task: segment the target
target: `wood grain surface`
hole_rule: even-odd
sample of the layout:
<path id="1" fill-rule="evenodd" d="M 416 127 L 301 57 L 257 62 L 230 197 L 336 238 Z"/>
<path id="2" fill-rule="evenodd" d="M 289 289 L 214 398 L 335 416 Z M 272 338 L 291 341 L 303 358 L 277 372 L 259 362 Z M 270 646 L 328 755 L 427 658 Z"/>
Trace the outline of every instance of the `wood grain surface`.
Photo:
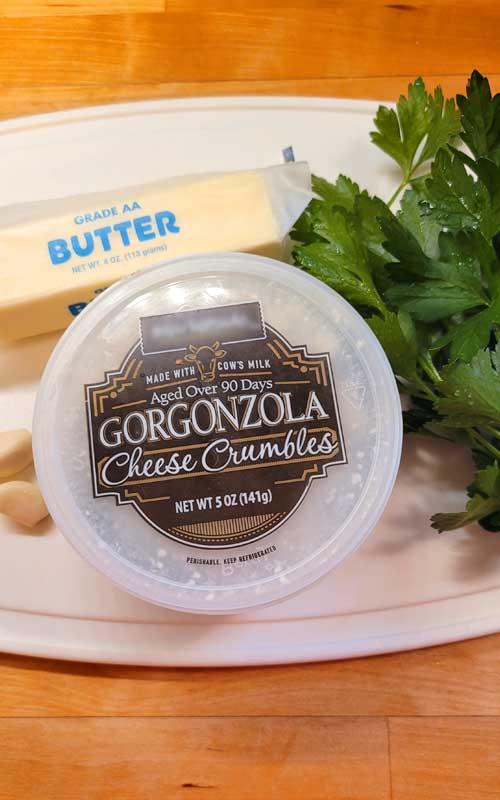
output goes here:
<path id="1" fill-rule="evenodd" d="M 329 95 L 391 99 L 399 95 L 409 80 L 423 74 L 432 85 L 439 81 L 450 94 L 462 88 L 473 66 L 488 73 L 494 85 L 500 87 L 500 63 L 497 38 L 500 20 L 500 4 L 495 0 L 418 0 L 406 3 L 393 3 L 380 0 L 264 0 L 223 2 L 219 0 L 169 0 L 164 4 L 158 0 L 4 0 L 0 5 L 0 115 L 10 116 L 95 103 L 170 96 L 247 93 Z"/>
<path id="2" fill-rule="evenodd" d="M 473 797 L 479 800 L 497 800 L 500 796 L 500 722 L 499 718 L 471 717 L 457 717 L 449 719 L 421 719 L 409 718 L 391 719 L 389 723 L 393 800 L 442 800 L 449 798 L 455 800 L 468 800 Z"/>
<path id="3" fill-rule="evenodd" d="M 77 717 L 100 716 L 109 717 L 232 716 L 375 716 L 380 717 L 405 716 L 446 717 L 472 715 L 500 715 L 500 635 L 435 648 L 334 663 L 221 669 L 158 669 L 45 661 L 0 654 L 0 717 Z"/>
<path id="4" fill-rule="evenodd" d="M 2 6 L 0 10 L 0 17 L 27 17 L 83 15 L 110 14 L 124 13 L 128 14 L 165 11 L 165 0 L 105 0 L 46 0 L 2 0 Z"/>
<path id="5" fill-rule="evenodd" d="M 0 720 L 0 736 L 3 742 L 0 793 L 10 788 L 5 782 L 5 772 L 18 775 L 18 796 L 26 800 L 62 797 L 66 800 L 83 797 L 102 800 L 104 786 L 111 798 L 177 799 L 191 797 L 252 799 L 269 797 L 302 800 L 311 797 L 315 800 L 389 800 L 387 729 L 385 721 L 374 719 L 322 719 L 294 717 L 293 722 L 286 718 L 133 719 L 125 727 L 120 720 L 104 719 L 39 720 Z M 66 774 L 62 795 L 60 781 L 62 768 Z"/>
<path id="6" fill-rule="evenodd" d="M 500 635 L 432 649 L 336 663 L 240 669 L 145 669 L 55 662 L 0 655 L 0 800 L 188 798 L 320 800 L 491 800 L 500 798 Z M 92 104 L 161 97 L 236 94 L 293 94 L 394 99 L 421 73 L 430 86 L 440 83 L 448 95 L 461 90 L 473 66 L 489 74 L 493 87 L 500 90 L 499 0 L 419 0 L 397 3 L 374 0 L 254 0 L 204 0 L 4 0 L 0 5 L 0 118 Z"/>

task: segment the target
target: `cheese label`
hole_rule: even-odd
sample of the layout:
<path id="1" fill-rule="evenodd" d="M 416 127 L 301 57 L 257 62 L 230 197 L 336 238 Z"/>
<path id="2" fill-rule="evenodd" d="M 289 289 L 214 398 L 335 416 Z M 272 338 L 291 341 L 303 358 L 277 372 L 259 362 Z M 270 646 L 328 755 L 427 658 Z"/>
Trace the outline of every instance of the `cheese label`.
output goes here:
<path id="1" fill-rule="evenodd" d="M 278 528 L 299 507 L 314 480 L 325 478 L 329 467 L 347 463 L 329 353 L 309 353 L 306 345 L 292 344 L 264 320 L 259 301 L 141 318 L 138 339 L 117 370 L 106 373 L 101 382 L 85 386 L 94 498 L 114 496 L 118 505 L 131 504 L 157 531 L 182 544 L 211 549 L 236 547 L 259 540 Z"/>

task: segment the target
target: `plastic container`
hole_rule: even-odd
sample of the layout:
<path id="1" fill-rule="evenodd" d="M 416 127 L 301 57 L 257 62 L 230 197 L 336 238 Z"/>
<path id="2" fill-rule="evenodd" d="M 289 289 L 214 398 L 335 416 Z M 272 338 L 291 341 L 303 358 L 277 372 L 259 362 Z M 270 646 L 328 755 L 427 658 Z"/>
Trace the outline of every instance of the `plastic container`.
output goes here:
<path id="1" fill-rule="evenodd" d="M 233 613 L 278 600 L 305 587 L 337 565 L 363 542 L 378 520 L 391 493 L 400 459 L 402 431 L 400 402 L 392 372 L 381 346 L 363 320 L 339 295 L 298 269 L 266 258 L 238 253 L 213 253 L 171 261 L 127 278 L 107 290 L 76 319 L 57 344 L 46 368 L 37 399 L 33 431 L 36 471 L 47 505 L 61 532 L 91 564 L 126 590 L 146 600 L 178 610 L 200 613 Z"/>

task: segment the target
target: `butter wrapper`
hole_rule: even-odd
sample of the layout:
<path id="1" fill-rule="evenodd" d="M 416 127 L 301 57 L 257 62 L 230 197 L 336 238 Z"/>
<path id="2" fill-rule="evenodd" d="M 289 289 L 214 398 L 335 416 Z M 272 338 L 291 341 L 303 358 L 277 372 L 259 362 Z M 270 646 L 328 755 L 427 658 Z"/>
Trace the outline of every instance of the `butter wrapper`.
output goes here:
<path id="1" fill-rule="evenodd" d="M 0 340 L 9 341 L 65 328 L 102 291 L 125 276 L 166 260 L 196 253 L 215 251 L 239 251 L 277 257 L 281 255 L 286 235 L 311 198 L 310 171 L 305 161 L 254 170 L 186 176 L 162 180 L 154 183 L 96 193 L 4 207 L 0 212 Z"/>

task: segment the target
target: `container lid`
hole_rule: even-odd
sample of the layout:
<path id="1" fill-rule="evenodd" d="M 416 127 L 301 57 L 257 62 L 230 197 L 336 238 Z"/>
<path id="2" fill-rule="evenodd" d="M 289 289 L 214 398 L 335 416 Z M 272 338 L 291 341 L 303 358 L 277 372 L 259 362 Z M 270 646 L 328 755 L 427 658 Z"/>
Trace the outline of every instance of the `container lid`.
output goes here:
<path id="1" fill-rule="evenodd" d="M 34 426 L 34 451 L 37 474 L 47 505 L 61 531 L 84 557 L 123 588 L 147 600 L 179 610 L 212 613 L 229 613 L 278 600 L 304 587 L 332 568 L 358 547 L 376 523 L 392 491 L 400 456 L 402 431 L 400 401 L 391 368 L 374 334 L 352 307 L 328 287 L 298 269 L 266 258 L 240 253 L 210 253 L 167 262 L 115 284 L 85 309 L 61 338 L 46 367 L 36 403 Z"/>

